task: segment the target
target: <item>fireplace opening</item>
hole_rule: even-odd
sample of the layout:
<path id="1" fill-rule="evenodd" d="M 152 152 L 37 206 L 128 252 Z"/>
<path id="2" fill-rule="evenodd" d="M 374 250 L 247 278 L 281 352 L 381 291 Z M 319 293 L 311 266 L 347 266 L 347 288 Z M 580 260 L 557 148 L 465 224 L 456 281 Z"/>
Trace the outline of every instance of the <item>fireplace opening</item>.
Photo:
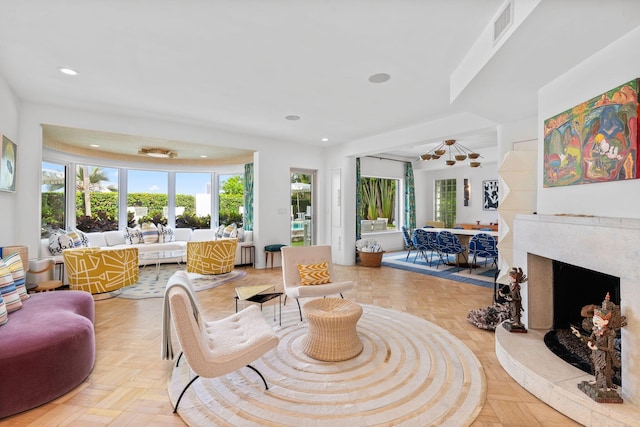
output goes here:
<path id="1" fill-rule="evenodd" d="M 581 331 L 583 336 L 588 336 L 592 332 L 581 328 L 583 318 L 581 311 L 583 307 L 592 304 L 600 306 L 608 293 L 612 302 L 620 306 L 620 278 L 581 267 L 554 260 L 552 269 L 553 273 L 553 327 L 544 337 L 545 343 L 549 349 L 568 363 L 588 373 L 593 373 L 591 361 L 591 351 L 585 343 L 572 334 L 569 326 L 574 326 Z M 621 373 L 619 369 L 614 372 L 613 383 L 621 385 Z M 616 340 L 616 349 L 619 357 L 621 348 L 621 342 L 618 330 L 618 336 Z"/>

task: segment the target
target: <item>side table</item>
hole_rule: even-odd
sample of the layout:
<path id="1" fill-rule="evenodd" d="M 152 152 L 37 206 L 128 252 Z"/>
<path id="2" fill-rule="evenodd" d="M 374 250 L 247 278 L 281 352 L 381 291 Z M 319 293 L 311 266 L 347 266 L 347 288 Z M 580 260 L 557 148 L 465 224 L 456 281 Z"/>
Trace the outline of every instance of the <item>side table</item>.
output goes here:
<path id="1" fill-rule="evenodd" d="M 260 308 L 262 309 L 263 304 L 276 298 L 279 298 L 278 308 L 279 306 L 279 325 L 281 326 L 282 292 L 274 292 L 264 293 L 264 291 L 274 288 L 274 285 L 258 285 L 252 286 L 239 287 L 235 289 L 236 293 L 235 300 L 235 306 L 236 314 L 238 311 L 238 300 L 248 301 L 260 304 Z M 274 322 L 276 319 L 276 307 L 274 303 Z"/>
<path id="2" fill-rule="evenodd" d="M 251 264 L 252 267 L 254 267 L 255 259 L 255 246 L 253 245 L 242 245 L 241 248 L 241 265 L 246 265 Z M 248 254 L 248 261 L 250 262 L 245 262 L 245 256 L 246 258 Z"/>

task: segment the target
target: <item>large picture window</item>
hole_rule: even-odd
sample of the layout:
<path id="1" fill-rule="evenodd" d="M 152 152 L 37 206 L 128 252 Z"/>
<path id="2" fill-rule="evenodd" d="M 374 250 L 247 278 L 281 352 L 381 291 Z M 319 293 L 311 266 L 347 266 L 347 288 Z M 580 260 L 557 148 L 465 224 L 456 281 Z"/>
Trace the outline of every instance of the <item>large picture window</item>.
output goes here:
<path id="1" fill-rule="evenodd" d="M 77 165 L 75 179 L 76 215 L 76 228 L 86 232 L 98 232 L 118 229 L 118 170 L 114 168 L 105 168 L 97 166 L 83 165 Z"/>
<path id="2" fill-rule="evenodd" d="M 51 160 L 42 162 L 41 193 L 41 237 L 46 238 L 54 230 L 74 227 L 86 232 L 95 232 L 121 229 L 126 226 L 134 227 L 146 222 L 188 228 L 210 228 L 216 225 L 219 217 L 221 223 L 228 224 L 233 222 L 242 227 L 244 190 L 243 174 L 228 173 L 219 175 L 214 172 L 175 172 L 151 170 L 142 170 L 70 163 L 60 163 Z"/>
<path id="3" fill-rule="evenodd" d="M 231 174 L 229 175 L 219 175 L 219 224 L 223 224 L 228 225 L 234 223 L 239 227 L 243 224 L 244 184 L 244 179 L 242 174 Z"/>
<path id="4" fill-rule="evenodd" d="M 206 229 L 211 228 L 211 214 L 212 210 L 211 187 L 212 182 L 211 173 L 175 173 L 176 189 L 175 204 L 176 226 L 178 228 Z"/>
<path id="5" fill-rule="evenodd" d="M 360 192 L 362 199 L 362 210 L 359 215 L 363 220 L 361 226 L 361 233 L 395 230 L 399 229 L 397 221 L 400 216 L 398 210 L 400 205 L 399 200 L 399 180 L 374 177 L 362 177 L 360 180 Z"/>
<path id="6" fill-rule="evenodd" d="M 152 222 L 158 224 L 167 225 L 168 209 L 168 173 L 166 172 L 143 170 L 129 170 L 127 182 L 128 184 L 127 203 L 128 221 L 130 226 L 139 225 L 145 222 Z"/>

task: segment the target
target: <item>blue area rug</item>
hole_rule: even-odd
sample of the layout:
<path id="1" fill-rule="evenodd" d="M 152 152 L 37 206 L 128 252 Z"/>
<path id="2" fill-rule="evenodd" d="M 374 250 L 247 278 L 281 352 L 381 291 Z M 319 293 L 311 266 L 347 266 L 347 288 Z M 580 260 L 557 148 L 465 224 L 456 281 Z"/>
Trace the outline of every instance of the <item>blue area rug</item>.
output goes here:
<path id="1" fill-rule="evenodd" d="M 169 279 L 174 273 L 180 269 L 184 269 L 184 264 L 169 263 L 160 265 L 158 278 L 156 281 L 156 269 L 155 265 L 148 265 L 139 269 L 139 279 L 136 284 L 123 288 L 121 293 L 117 294 L 121 298 L 135 299 L 156 298 L 163 298 L 166 285 Z M 209 289 L 243 277 L 248 273 L 244 270 L 235 269 L 228 273 L 216 275 L 202 275 L 194 273 L 187 273 L 197 292 L 198 291 Z"/>
<path id="2" fill-rule="evenodd" d="M 460 268 L 459 273 L 456 266 L 444 265 L 440 264 L 437 269 L 438 257 L 434 252 L 432 266 L 429 266 L 429 262 L 422 257 L 418 256 L 414 263 L 416 252 L 412 251 L 407 261 L 407 251 L 394 252 L 385 253 L 382 260 L 382 265 L 385 266 L 438 277 L 485 287 L 493 288 L 494 277 L 497 269 L 487 263 L 487 267 L 484 267 L 484 260 L 481 260 L 479 267 L 473 269 L 472 273 L 469 272 L 469 268 Z M 447 262 L 455 263 L 455 259 L 452 255 Z"/>

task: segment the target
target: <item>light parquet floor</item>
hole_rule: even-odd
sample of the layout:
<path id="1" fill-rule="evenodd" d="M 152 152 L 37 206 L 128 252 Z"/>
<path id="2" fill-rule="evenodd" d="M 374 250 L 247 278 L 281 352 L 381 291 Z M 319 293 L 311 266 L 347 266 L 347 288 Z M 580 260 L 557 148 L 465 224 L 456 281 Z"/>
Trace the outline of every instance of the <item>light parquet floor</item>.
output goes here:
<path id="1" fill-rule="evenodd" d="M 96 325 L 97 357 L 94 370 L 85 382 L 68 394 L 38 408 L 1 420 L 0 425 L 4 426 L 184 426 L 179 416 L 173 414 L 166 390 L 166 380 L 172 368 L 172 362 L 160 360 L 162 298 L 138 300 L 114 298 L 96 302 Z M 466 317 L 470 310 L 490 305 L 492 290 L 485 288 L 386 267 L 377 268 L 336 266 L 336 274 L 357 281 L 357 287 L 344 294 L 345 298 L 413 314 L 443 327 L 465 343 L 476 355 L 484 368 L 487 384 L 487 397 L 484 407 L 473 425 L 477 427 L 520 426 L 578 426 L 574 422 L 537 399 L 517 384 L 501 367 L 495 355 L 493 332 L 481 330 L 467 322 Z M 242 279 L 198 293 L 206 317 L 221 317 L 234 312 L 234 287 L 272 283 L 282 290 L 281 268 L 257 270 L 248 267 L 248 274 Z"/>

